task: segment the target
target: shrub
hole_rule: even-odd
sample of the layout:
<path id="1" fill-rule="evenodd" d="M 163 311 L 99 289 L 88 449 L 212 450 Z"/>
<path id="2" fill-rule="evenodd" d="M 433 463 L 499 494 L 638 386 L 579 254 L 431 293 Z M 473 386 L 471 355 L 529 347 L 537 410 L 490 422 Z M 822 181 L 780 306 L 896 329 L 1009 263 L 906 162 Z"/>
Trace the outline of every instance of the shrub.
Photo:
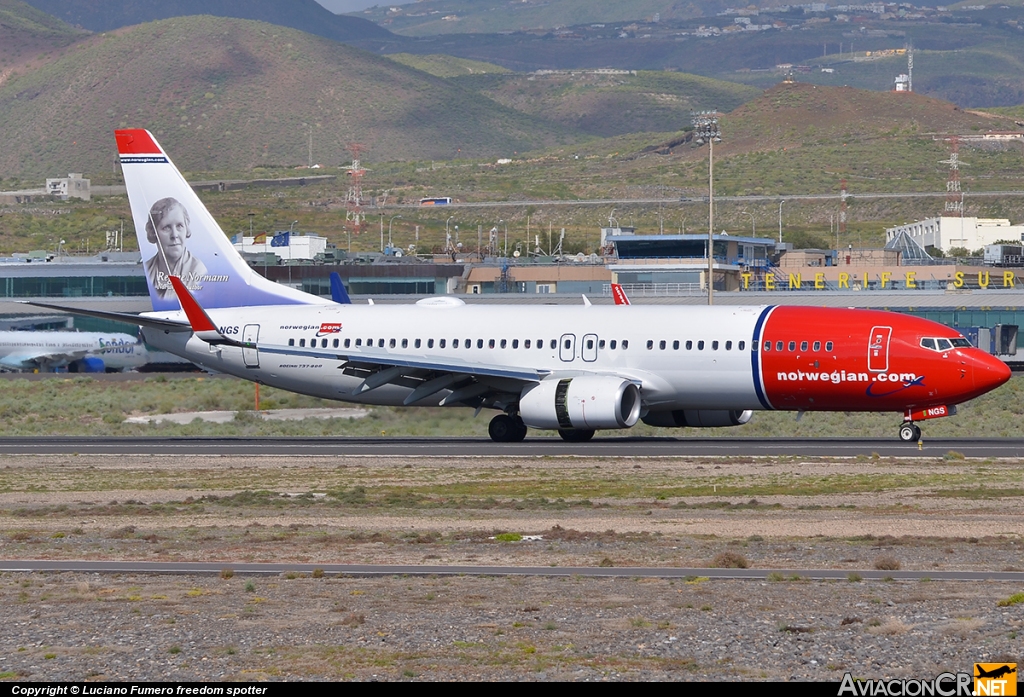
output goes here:
<path id="1" fill-rule="evenodd" d="M 899 570 L 901 567 L 899 560 L 892 556 L 886 555 L 877 557 L 874 561 L 874 568 L 877 570 Z"/>
<path id="2" fill-rule="evenodd" d="M 747 559 L 743 555 L 736 552 L 729 551 L 716 554 L 710 564 L 710 568 L 737 568 L 742 569 L 749 568 L 749 564 Z"/>

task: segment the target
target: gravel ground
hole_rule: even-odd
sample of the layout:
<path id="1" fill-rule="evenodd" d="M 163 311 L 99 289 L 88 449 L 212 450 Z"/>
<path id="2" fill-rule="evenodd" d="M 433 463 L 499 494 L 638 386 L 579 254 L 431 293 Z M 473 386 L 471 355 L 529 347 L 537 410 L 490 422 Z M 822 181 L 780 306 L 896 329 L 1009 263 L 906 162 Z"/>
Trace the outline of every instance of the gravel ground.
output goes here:
<path id="1" fill-rule="evenodd" d="M 819 582 L 779 576 L 752 581 L 554 578 L 306 577 L 294 574 L 271 578 L 9 573 L 0 575 L 4 623 L 0 638 L 0 678 L 10 680 L 318 680 L 322 679 L 521 680 L 840 680 L 842 676 L 930 678 L 943 671 L 969 671 L 975 661 L 1020 661 L 1024 603 L 999 605 L 1024 588 L 1005 582 L 859 581 L 855 570 L 872 568 L 1024 570 L 1019 463 L 1007 461 L 848 461 L 534 458 L 519 461 L 346 458 L 85 458 L 7 457 L 0 464 L 0 558 L 29 558 L 257 561 L 702 567 L 739 559 L 755 568 L 838 568 L 851 572 L 848 581 Z M 500 541 L 502 531 L 541 536 L 537 541 Z"/>

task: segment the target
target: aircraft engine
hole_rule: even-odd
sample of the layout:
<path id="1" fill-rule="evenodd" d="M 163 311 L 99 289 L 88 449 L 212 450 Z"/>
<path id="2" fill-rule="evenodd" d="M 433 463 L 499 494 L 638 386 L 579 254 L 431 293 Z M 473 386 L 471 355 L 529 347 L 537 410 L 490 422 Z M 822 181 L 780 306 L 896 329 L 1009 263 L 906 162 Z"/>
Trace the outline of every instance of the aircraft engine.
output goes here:
<path id="1" fill-rule="evenodd" d="M 101 373 L 105 371 L 105 365 L 102 359 L 94 357 L 85 357 L 74 361 L 68 365 L 68 372 L 75 373 Z"/>
<path id="2" fill-rule="evenodd" d="M 519 402 L 520 417 L 527 426 L 539 429 L 576 429 L 585 430 L 630 428 L 635 425 L 639 418 L 641 403 L 639 388 L 631 381 L 616 377 L 594 376 L 581 376 L 561 379 L 548 379 L 524 389 Z"/>
<path id="3" fill-rule="evenodd" d="M 642 418 L 643 422 L 649 426 L 674 428 L 683 427 L 725 427 L 742 425 L 748 422 L 754 413 L 750 410 L 676 410 L 661 412 L 650 412 Z"/>

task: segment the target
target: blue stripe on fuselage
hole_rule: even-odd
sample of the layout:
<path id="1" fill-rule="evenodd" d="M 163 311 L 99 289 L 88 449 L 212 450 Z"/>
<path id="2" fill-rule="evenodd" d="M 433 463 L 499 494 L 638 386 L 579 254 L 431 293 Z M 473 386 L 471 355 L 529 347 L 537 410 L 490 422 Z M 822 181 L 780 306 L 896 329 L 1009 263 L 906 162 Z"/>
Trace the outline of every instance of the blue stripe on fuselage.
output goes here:
<path id="1" fill-rule="evenodd" d="M 756 394 L 760 402 L 765 409 L 774 409 L 767 399 L 762 386 L 762 382 L 760 365 L 761 335 L 764 325 L 768 317 L 775 308 L 774 306 L 768 306 L 763 310 L 756 323 L 753 336 L 751 353 L 752 375 L 753 382 Z"/>

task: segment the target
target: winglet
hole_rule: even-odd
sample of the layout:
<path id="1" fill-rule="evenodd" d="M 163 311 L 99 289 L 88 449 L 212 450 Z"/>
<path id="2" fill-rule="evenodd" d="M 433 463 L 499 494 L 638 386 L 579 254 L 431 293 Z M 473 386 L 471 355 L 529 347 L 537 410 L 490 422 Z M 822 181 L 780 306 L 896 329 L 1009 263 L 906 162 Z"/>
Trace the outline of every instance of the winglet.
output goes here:
<path id="1" fill-rule="evenodd" d="M 221 334 L 212 320 L 191 294 L 179 277 L 171 275 L 169 280 L 196 336 L 212 345 L 222 344 L 241 345 L 236 341 L 229 339 Z"/>
<path id="2" fill-rule="evenodd" d="M 611 286 L 612 295 L 614 300 L 614 304 L 619 305 L 629 305 L 631 304 L 625 292 L 620 284 L 616 283 L 612 283 Z"/>

